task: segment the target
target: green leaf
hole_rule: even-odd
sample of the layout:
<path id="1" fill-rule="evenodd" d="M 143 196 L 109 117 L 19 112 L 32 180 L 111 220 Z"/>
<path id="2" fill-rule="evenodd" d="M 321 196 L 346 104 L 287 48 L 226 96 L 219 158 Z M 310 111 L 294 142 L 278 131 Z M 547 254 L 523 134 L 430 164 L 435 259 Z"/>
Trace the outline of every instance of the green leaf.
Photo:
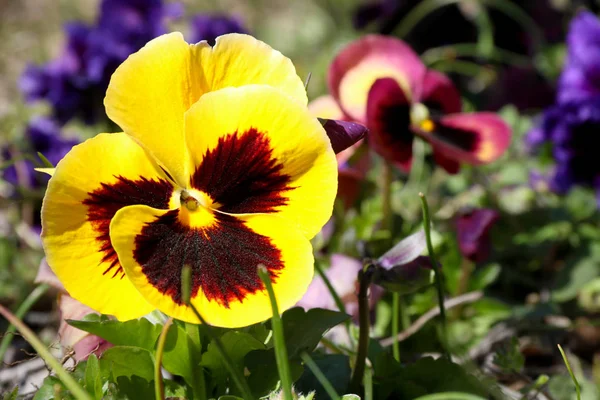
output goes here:
<path id="1" fill-rule="evenodd" d="M 500 274 L 501 268 L 499 264 L 489 264 L 476 271 L 473 275 L 469 283 L 470 290 L 480 290 L 485 288 L 496 280 Z"/>
<path id="2" fill-rule="evenodd" d="M 7 392 L 2 396 L 2 400 L 16 400 L 18 395 L 18 387 L 15 387 L 11 392 Z"/>
<path id="3" fill-rule="evenodd" d="M 342 396 L 341 400 L 361 400 L 361 399 L 358 395 L 354 394 L 347 394 Z"/>
<path id="4" fill-rule="evenodd" d="M 505 345 L 503 349 L 498 350 L 493 359 L 493 363 L 502 369 L 506 373 L 520 372 L 523 368 L 525 363 L 525 358 L 521 352 L 519 346 L 518 339 L 513 336 L 510 342 Z"/>
<path id="5" fill-rule="evenodd" d="M 122 322 L 110 319 L 106 316 L 100 316 L 96 314 L 89 314 L 81 321 L 67 320 L 70 325 L 98 336 L 117 346 L 130 346 L 139 347 L 148 350 L 152 350 L 161 331 L 161 325 L 154 325 L 144 318 Z"/>
<path id="6" fill-rule="evenodd" d="M 162 364 L 165 369 L 176 375 L 182 376 L 189 385 L 194 385 L 196 380 L 194 370 L 199 368 L 200 353 L 201 351 L 194 343 L 192 339 L 186 332 L 184 327 L 176 323 L 169 329 L 166 340 L 165 345 Z M 154 352 L 154 346 L 150 349 Z"/>
<path id="7" fill-rule="evenodd" d="M 577 400 L 576 392 L 571 377 L 568 375 L 558 375 L 550 378 L 548 385 L 548 391 L 554 400 Z M 594 383 L 588 380 L 579 380 L 581 388 L 581 400 L 597 400 L 600 396 L 600 391 Z"/>
<path id="8" fill-rule="evenodd" d="M 103 393 L 102 388 L 102 381 L 101 377 L 99 364 L 98 359 L 93 353 L 88 357 L 86 365 L 84 383 L 84 387 L 88 393 L 98 399 L 102 398 Z"/>
<path id="9" fill-rule="evenodd" d="M 560 271 L 555 278 L 556 286 L 551 292 L 553 301 L 558 302 L 565 302 L 574 299 L 585 285 L 597 277 L 599 260 L 597 256 L 589 250 L 587 252 L 579 251 L 567 259 L 564 266 Z"/>
<path id="10" fill-rule="evenodd" d="M 395 381 L 395 391 L 402 394 L 408 398 L 416 398 L 420 396 L 442 392 L 464 392 L 484 396 L 487 394 L 485 389 L 478 379 L 468 373 L 464 368 L 459 365 L 442 358 L 435 360 L 432 358 L 428 357 L 420 359 L 415 363 L 403 368 L 397 375 L 387 378 Z"/>
<path id="11" fill-rule="evenodd" d="M 326 378 L 330 381 L 337 393 L 343 393 L 347 388 L 350 382 L 351 374 L 351 370 L 348 356 L 339 354 L 329 354 L 325 355 L 313 354 L 312 358 Z M 316 399 L 324 399 L 328 398 L 328 394 L 322 386 L 317 378 L 313 374 L 310 369 L 305 368 L 303 374 L 295 385 L 295 389 L 300 392 L 305 393 L 316 391 Z"/>
<path id="12" fill-rule="evenodd" d="M 247 376 L 247 380 L 254 396 L 259 397 L 265 396 L 276 389 L 279 380 L 279 376 L 273 348 L 266 350 L 255 350 L 248 353 L 244 359 L 244 363 L 247 369 L 251 373 Z M 303 372 L 303 368 L 298 358 L 289 359 L 290 372 L 293 383 L 299 379 Z"/>
<path id="13" fill-rule="evenodd" d="M 315 349 L 325 332 L 350 318 L 350 316 L 344 313 L 323 309 L 312 309 L 306 312 L 301 307 L 295 307 L 284 312 L 282 317 L 284 328 L 284 335 L 289 358 L 297 357 L 303 349 L 309 353 Z"/>
<path id="14" fill-rule="evenodd" d="M 106 350 L 103 354 L 100 360 L 100 369 L 103 376 L 112 377 L 116 380 L 120 376 L 130 377 L 134 375 L 145 379 L 150 382 L 153 378 L 154 372 L 154 364 L 153 357 L 148 350 L 139 347 L 127 346 L 116 346 Z"/>
<path id="15" fill-rule="evenodd" d="M 149 381 L 137 375 L 133 375 L 131 376 L 120 376 L 116 377 L 117 388 L 118 392 L 118 398 L 125 398 L 133 400 L 136 399 L 155 400 L 154 381 Z"/>
<path id="16" fill-rule="evenodd" d="M 459 392 L 445 392 L 443 393 L 438 393 L 422 396 L 414 400 L 486 400 L 485 398 L 467 393 Z"/>
<path id="17" fill-rule="evenodd" d="M 156 342 L 163 326 L 153 324 L 144 318 L 122 322 L 110 319 L 105 316 L 99 316 L 95 314 L 90 314 L 80 321 L 68 320 L 69 324 L 77 328 L 96 335 L 117 346 L 130 346 L 145 349 L 154 355 Z M 170 372 L 183 377 L 189 385 L 194 381 L 193 369 L 197 367 L 197 363 L 190 358 L 190 354 L 200 354 L 200 349 L 195 346 L 181 325 L 176 323 L 170 328 L 166 339 L 163 357 L 163 367 Z"/>
<path id="18" fill-rule="evenodd" d="M 255 350 L 266 349 L 265 345 L 256 339 L 250 334 L 237 331 L 229 331 L 223 335 L 220 339 L 235 368 L 243 374 L 244 368 L 244 358 L 250 351 Z M 202 356 L 201 365 L 210 370 L 212 377 L 219 385 L 226 386 L 228 381 L 229 373 L 213 340 L 209 345 L 207 350 Z"/>

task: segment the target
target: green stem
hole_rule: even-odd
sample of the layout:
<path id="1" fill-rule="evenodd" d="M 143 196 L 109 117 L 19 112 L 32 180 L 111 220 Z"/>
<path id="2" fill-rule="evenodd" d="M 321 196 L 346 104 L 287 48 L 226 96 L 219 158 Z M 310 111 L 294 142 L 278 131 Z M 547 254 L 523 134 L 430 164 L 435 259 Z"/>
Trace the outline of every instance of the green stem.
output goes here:
<path id="1" fill-rule="evenodd" d="M 560 345 L 557 345 L 567 369 L 573 382 L 574 382 L 577 398 L 577 400 L 581 400 L 581 392 L 579 383 L 574 374 L 568 359 L 565 353 Z"/>
<path id="2" fill-rule="evenodd" d="M 190 300 L 191 289 L 191 269 L 189 265 L 185 265 L 182 270 L 182 275 L 181 279 L 182 283 L 182 299 L 192 310 L 200 322 L 206 326 L 206 330 L 221 356 L 223 363 L 235 385 L 241 393 L 243 398 L 253 400 L 254 397 L 243 375 L 235 368 L 233 363 L 220 339 L 215 333 Z M 206 399 L 204 378 L 204 374 L 202 372 L 202 390 L 201 395 Z"/>
<path id="3" fill-rule="evenodd" d="M 21 304 L 18 308 L 15 313 L 15 318 L 22 319 L 25 315 L 36 302 L 47 292 L 50 287 L 48 284 L 41 284 L 35 288 Z M 0 343 L 0 363 L 4 358 L 5 354 L 9 347 L 13 337 L 16 329 L 12 323 L 7 329 L 3 336 L 2 340 Z"/>
<path id="4" fill-rule="evenodd" d="M 365 371 L 364 378 L 365 394 L 364 399 L 367 400 L 373 400 L 373 379 L 372 372 L 369 368 Z"/>
<path id="5" fill-rule="evenodd" d="M 370 333 L 369 309 L 368 292 L 372 276 L 374 269 L 372 265 L 368 264 L 358 273 L 359 287 L 358 299 L 359 309 L 359 339 L 356 363 L 349 387 L 356 393 L 360 390 L 360 386 L 364 376 Z"/>
<path id="6" fill-rule="evenodd" d="M 400 294 L 396 292 L 393 293 L 392 314 L 392 336 L 394 339 L 392 346 L 393 348 L 393 355 L 396 361 L 400 362 L 400 353 L 399 342 L 397 338 L 399 331 L 400 296 Z"/>
<path id="7" fill-rule="evenodd" d="M 271 278 L 267 269 L 262 265 L 258 265 L 258 274 L 265 286 L 270 299 L 272 310 L 272 326 L 276 360 L 281 382 L 282 390 L 284 396 L 284 400 L 293 400 L 292 393 L 292 381 L 289 367 L 287 349 L 285 343 L 283 328 L 283 324 L 279 312 L 277 302 L 271 281 Z"/>
<path id="8" fill-rule="evenodd" d="M 428 251 L 435 274 L 435 282 L 437 290 L 440 313 L 442 342 L 445 357 L 450 359 L 450 355 L 447 346 L 447 329 L 446 325 L 447 323 L 445 306 L 444 301 L 444 292 L 441 273 L 439 267 L 433 248 L 431 237 L 431 222 L 429 209 L 426 197 L 423 193 L 418 193 L 421 199 L 423 212 L 423 221 Z"/>
<path id="9" fill-rule="evenodd" d="M 164 387 L 161 368 L 164 350 L 165 345 L 168 331 L 173 322 L 173 318 L 169 318 L 163 326 L 158 341 L 156 353 L 154 369 L 155 393 L 155 398 L 158 400 L 164 400 L 165 398 Z"/>
<path id="10" fill-rule="evenodd" d="M 391 188 L 393 181 L 393 165 L 385 160 L 383 168 L 383 176 L 382 199 L 382 211 L 383 215 L 382 224 L 383 229 L 388 231 L 391 239 L 393 235 L 393 215 L 391 202 L 392 192 Z"/>
<path id="11" fill-rule="evenodd" d="M 303 361 L 317 379 L 332 400 L 337 400 L 340 398 L 335 389 L 331 383 L 306 351 L 303 351 L 300 356 Z"/>
<path id="12" fill-rule="evenodd" d="M 0 314 L 8 320 L 10 324 L 14 325 L 22 335 L 25 338 L 56 374 L 75 398 L 83 400 L 92 400 L 92 398 L 62 366 L 54 357 L 44 345 L 28 327 L 23 322 L 0 304 Z"/>

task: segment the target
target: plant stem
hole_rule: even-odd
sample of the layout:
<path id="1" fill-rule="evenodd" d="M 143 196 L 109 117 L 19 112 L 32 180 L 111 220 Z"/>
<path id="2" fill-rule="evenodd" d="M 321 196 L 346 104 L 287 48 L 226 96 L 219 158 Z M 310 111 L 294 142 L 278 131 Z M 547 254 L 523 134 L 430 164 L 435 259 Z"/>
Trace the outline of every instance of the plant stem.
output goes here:
<path id="1" fill-rule="evenodd" d="M 32 346 L 40 356 L 52 369 L 58 377 L 71 392 L 74 397 L 79 400 L 92 400 L 92 398 L 62 366 L 54 357 L 45 346 L 37 337 L 23 322 L 0 304 L 0 314 L 4 316 L 9 322 L 16 327 L 22 335 Z"/>
<path id="2" fill-rule="evenodd" d="M 391 188 L 393 181 L 393 168 L 392 164 L 385 160 L 383 167 L 383 176 L 382 199 L 382 228 L 388 231 L 391 239 L 393 236 L 393 214 L 392 210 L 391 199 L 392 195 Z"/>
<path id="3" fill-rule="evenodd" d="M 185 265 L 182 270 L 181 280 L 182 282 L 182 299 L 192 310 L 200 322 L 206 326 L 206 330 L 216 347 L 221 356 L 223 363 L 235 385 L 245 399 L 253 400 L 254 397 L 243 375 L 234 367 L 233 363 L 219 337 L 214 332 L 211 327 L 196 308 L 190 301 L 191 275 L 191 268 L 189 265 Z M 201 383 L 202 388 L 201 395 L 203 399 L 206 398 L 204 376 L 202 372 Z"/>
<path id="4" fill-rule="evenodd" d="M 431 237 L 431 222 L 429 209 L 426 197 L 423 193 L 418 193 L 421 199 L 423 212 L 423 221 L 428 251 L 435 274 L 435 282 L 437 290 L 440 312 L 443 352 L 446 358 L 450 359 L 450 355 L 447 346 L 447 329 L 446 325 L 447 321 L 444 300 L 444 292 L 441 272 L 434 252 Z"/>
<path id="5" fill-rule="evenodd" d="M 166 340 L 169 329 L 173 322 L 173 318 L 169 318 L 163 326 L 158 341 L 154 367 L 155 389 L 155 398 L 158 400 L 164 400 L 165 396 L 164 390 L 164 386 L 162 376 L 161 367 Z"/>
<path id="6" fill-rule="evenodd" d="M 358 302 L 359 306 L 359 339 L 356 364 L 351 380 L 350 385 L 351 390 L 358 392 L 364 376 L 370 333 L 368 292 L 374 269 L 371 264 L 367 264 L 358 274 L 359 286 Z"/>
<path id="7" fill-rule="evenodd" d="M 397 339 L 396 339 L 399 332 L 399 321 L 400 317 L 399 312 L 400 304 L 400 294 L 396 292 L 393 293 L 392 314 L 392 336 L 394 339 L 392 346 L 393 348 L 393 356 L 396 361 L 400 362 L 400 352 L 399 343 Z"/>
<path id="8" fill-rule="evenodd" d="M 323 387 L 332 400 L 337 400 L 340 398 L 335 389 L 331 383 L 306 351 L 303 351 L 300 356 L 303 361 L 320 383 Z"/>
<path id="9" fill-rule="evenodd" d="M 565 353 L 560 345 L 557 345 L 567 369 L 573 382 L 574 382 L 577 398 L 577 400 L 581 400 L 581 394 L 580 387 L 579 383 L 574 374 L 568 359 Z"/>
<path id="10" fill-rule="evenodd" d="M 474 270 L 474 265 L 469 259 L 463 258 L 461 265 L 461 272 L 458 283 L 456 292 L 456 296 L 459 296 L 467 292 L 469 284 L 470 279 Z M 459 318 L 463 311 L 463 307 L 459 306 L 453 311 L 452 316 L 456 318 Z"/>
<path id="11" fill-rule="evenodd" d="M 276 360 L 281 382 L 282 390 L 285 400 L 293 400 L 292 393 L 292 381 L 289 367 L 287 350 L 284 337 L 282 321 L 279 312 L 277 302 L 268 270 L 262 265 L 258 265 L 258 274 L 264 284 L 270 299 L 272 310 L 272 326 Z"/>
<path id="12" fill-rule="evenodd" d="M 17 319 L 22 319 L 33 305 L 47 292 L 50 287 L 48 284 L 41 284 L 34 289 L 21 304 L 16 311 L 14 315 Z M 3 336 L 2 340 L 0 343 L 0 362 L 4 360 L 5 354 L 9 347 L 13 337 L 16 329 L 12 323 L 7 329 Z"/>

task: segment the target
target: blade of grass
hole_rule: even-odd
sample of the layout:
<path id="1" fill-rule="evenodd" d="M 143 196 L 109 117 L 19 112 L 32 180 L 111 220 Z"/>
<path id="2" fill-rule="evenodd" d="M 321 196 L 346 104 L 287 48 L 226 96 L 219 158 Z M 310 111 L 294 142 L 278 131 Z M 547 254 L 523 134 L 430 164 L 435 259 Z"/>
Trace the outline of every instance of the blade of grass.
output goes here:
<path id="1" fill-rule="evenodd" d="M 254 398 L 246 380 L 242 374 L 235 368 L 233 363 L 223 344 L 220 339 L 215 333 L 210 325 L 209 325 L 196 308 L 190 301 L 191 285 L 191 269 L 189 265 L 185 265 L 182 270 L 182 291 L 182 299 L 184 303 L 190 307 L 200 322 L 206 326 L 208 334 L 214 343 L 222 358 L 223 363 L 230 375 L 231 379 L 242 395 L 244 399 L 254 400 Z"/>
<path id="2" fill-rule="evenodd" d="M 92 398 L 62 366 L 59 361 L 55 358 L 45 346 L 37 337 L 23 322 L 0 304 L 0 314 L 6 318 L 10 324 L 14 325 L 21 334 L 31 345 L 46 363 L 56 374 L 75 398 L 79 400 L 92 400 Z"/>
<path id="3" fill-rule="evenodd" d="M 573 372 L 568 359 L 565 353 L 560 345 L 558 344 L 557 346 L 560 352 L 567 369 L 574 383 L 577 397 L 577 400 L 581 400 L 581 391 L 579 383 L 576 378 Z"/>
<path id="4" fill-rule="evenodd" d="M 447 321 L 444 300 L 444 292 L 441 272 L 434 252 L 431 237 L 431 221 L 429 208 L 426 197 L 423 193 L 419 193 L 422 202 L 423 218 L 423 222 L 429 256 L 435 273 L 435 281 L 438 297 L 438 301 L 440 312 L 440 319 L 441 333 L 445 357 L 450 360 L 450 355 L 447 346 L 447 326 L 446 328 Z"/>
<path id="5" fill-rule="evenodd" d="M 155 369 L 154 373 L 155 383 L 155 396 L 157 400 L 164 400 L 165 396 L 162 375 L 161 367 L 166 340 L 169 329 L 173 322 L 173 318 L 169 318 L 163 326 L 158 341 L 156 354 L 155 361 Z"/>
<path id="6" fill-rule="evenodd" d="M 331 383 L 323 373 L 314 361 L 306 351 L 303 351 L 300 356 L 303 361 L 317 379 L 332 400 L 338 400 L 340 397 Z"/>
<path id="7" fill-rule="evenodd" d="M 272 310 L 272 326 L 276 360 L 281 382 L 282 390 L 285 400 L 293 400 L 292 391 L 292 383 L 288 360 L 287 350 L 284 337 L 282 320 L 281 320 L 275 295 L 272 285 L 269 273 L 265 266 L 259 264 L 258 269 L 258 274 L 264 284 L 270 299 Z"/>
<path id="8" fill-rule="evenodd" d="M 17 309 L 14 315 L 17 319 L 22 319 L 34 304 L 47 292 L 50 287 L 48 284 L 41 284 L 35 288 L 21 304 Z M 1 363 L 4 359 L 5 354 L 9 347 L 13 337 L 16 329 L 14 325 L 11 324 L 7 329 L 2 338 L 2 340 L 0 343 L 0 361 Z"/>

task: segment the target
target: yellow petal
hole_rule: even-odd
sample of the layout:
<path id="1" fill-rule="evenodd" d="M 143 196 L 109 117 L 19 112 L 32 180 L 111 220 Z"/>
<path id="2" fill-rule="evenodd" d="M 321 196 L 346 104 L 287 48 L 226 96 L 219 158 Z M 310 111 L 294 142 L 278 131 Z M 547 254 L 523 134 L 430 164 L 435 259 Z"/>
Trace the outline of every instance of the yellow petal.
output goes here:
<path id="1" fill-rule="evenodd" d="M 193 47 L 197 68 L 202 70 L 203 80 L 206 84 L 205 92 L 212 91 L 228 87 L 237 87 L 252 84 L 263 84 L 278 88 L 303 104 L 307 105 L 307 97 L 303 82 L 296 73 L 295 68 L 291 60 L 264 43 L 248 35 L 240 34 L 227 34 L 217 38 L 215 46 L 211 47 L 205 42 L 201 42 Z"/>
<path id="2" fill-rule="evenodd" d="M 59 163 L 53 176 L 49 182 L 42 208 L 42 239 L 48 263 L 72 297 L 99 312 L 113 315 L 122 320 L 137 318 L 153 310 L 124 275 L 109 237 L 109 221 L 121 207 L 133 204 L 146 204 L 166 209 L 173 193 L 173 186 L 159 167 L 149 159 L 145 151 L 130 137 L 123 133 L 101 134 L 73 148 Z"/>
<path id="3" fill-rule="evenodd" d="M 192 187 L 207 194 L 214 203 L 213 207 L 223 212 L 237 214 L 260 213 L 273 213 L 291 221 L 309 238 L 313 237 L 330 218 L 337 188 L 337 162 L 328 137 L 318 120 L 310 115 L 306 107 L 290 98 L 278 89 L 263 85 L 250 85 L 238 88 L 229 88 L 204 95 L 186 114 L 186 137 L 192 164 L 189 169 L 193 172 L 190 183 Z"/>
<path id="4" fill-rule="evenodd" d="M 44 173 L 50 176 L 53 176 L 55 169 L 56 168 L 34 168 L 35 171 L 42 173 Z"/>
<path id="5" fill-rule="evenodd" d="M 205 41 L 195 45 L 188 45 L 179 32 L 158 37 L 132 55 L 116 70 L 111 79 L 105 100 L 107 115 L 126 132 L 141 141 L 182 186 L 186 180 L 187 155 L 184 143 L 184 113 L 202 94 L 225 87 L 259 83 L 275 86 L 306 104 L 306 94 L 301 80 L 297 75 L 291 61 L 267 45 L 247 35 L 232 34 L 219 37 L 213 49 Z"/>
<path id="6" fill-rule="evenodd" d="M 189 265 L 192 270 L 191 302 L 210 324 L 223 327 L 240 327 L 263 321 L 272 315 L 268 296 L 257 273 L 257 264 L 263 264 L 270 270 L 278 303 L 281 311 L 293 306 L 302 296 L 312 279 L 314 261 L 310 242 L 289 222 L 273 215 L 256 215 L 234 216 L 215 213 L 215 224 L 202 228 L 189 228 L 179 217 L 180 210 L 165 211 L 143 206 L 130 206 L 119 210 L 111 223 L 111 238 L 128 277 L 148 302 L 169 316 L 188 322 L 199 322 L 191 309 L 181 301 L 181 270 L 184 265 Z"/>

